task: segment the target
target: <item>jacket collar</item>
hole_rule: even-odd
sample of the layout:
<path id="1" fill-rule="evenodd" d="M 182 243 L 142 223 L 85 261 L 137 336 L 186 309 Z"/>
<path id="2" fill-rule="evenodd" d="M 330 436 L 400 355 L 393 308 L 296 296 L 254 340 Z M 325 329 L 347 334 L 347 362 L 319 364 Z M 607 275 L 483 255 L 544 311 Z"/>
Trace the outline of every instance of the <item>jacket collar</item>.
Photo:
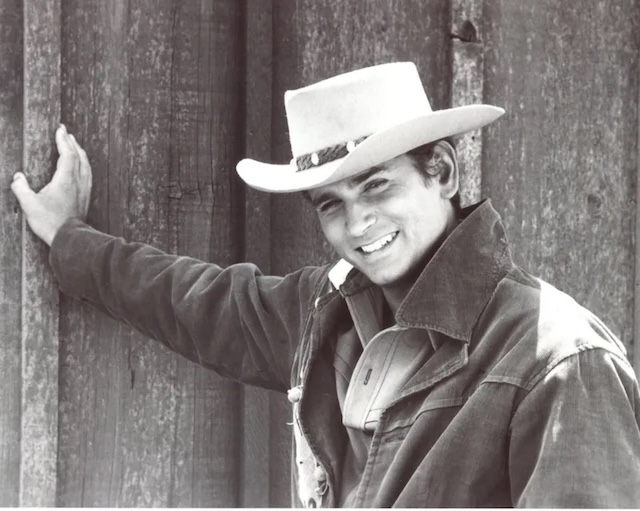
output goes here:
<path id="1" fill-rule="evenodd" d="M 397 311 L 396 320 L 399 326 L 429 329 L 468 343 L 474 327 L 482 311 L 493 294 L 499 281 L 514 267 L 501 218 L 488 200 L 462 210 L 463 220 L 452 232 L 427 264 Z M 361 273 L 356 270 L 349 271 L 350 266 L 341 260 L 330 273 L 329 277 L 335 287 L 345 296 L 354 294 L 373 284 Z"/>

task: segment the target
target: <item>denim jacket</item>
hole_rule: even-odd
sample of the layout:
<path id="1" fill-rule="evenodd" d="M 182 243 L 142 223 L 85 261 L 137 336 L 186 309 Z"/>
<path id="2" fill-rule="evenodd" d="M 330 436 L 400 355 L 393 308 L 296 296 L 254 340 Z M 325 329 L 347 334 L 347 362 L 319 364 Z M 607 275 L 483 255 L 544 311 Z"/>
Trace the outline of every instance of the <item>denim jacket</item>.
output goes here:
<path id="1" fill-rule="evenodd" d="M 623 346 L 599 319 L 560 291 L 523 271 L 513 263 L 501 219 L 488 200 L 466 211 L 466 216 L 429 262 L 397 312 L 396 321 L 400 327 L 418 329 L 436 351 L 383 410 L 372 436 L 368 458 L 356 494 L 355 507 L 505 507 L 640 507 L 640 391 Z M 244 263 L 224 268 L 189 258 L 169 255 L 145 245 L 126 242 L 94 230 L 75 219 L 65 224 L 53 241 L 50 260 L 62 291 L 92 304 L 200 364 L 242 382 L 286 392 L 294 408 L 295 463 L 294 490 L 303 505 L 335 507 L 346 436 L 336 396 L 333 351 L 336 335 L 352 321 L 344 299 L 373 284 L 355 270 L 337 287 L 328 280 L 329 266 L 304 268 L 284 277 L 263 276 L 254 265 Z"/>

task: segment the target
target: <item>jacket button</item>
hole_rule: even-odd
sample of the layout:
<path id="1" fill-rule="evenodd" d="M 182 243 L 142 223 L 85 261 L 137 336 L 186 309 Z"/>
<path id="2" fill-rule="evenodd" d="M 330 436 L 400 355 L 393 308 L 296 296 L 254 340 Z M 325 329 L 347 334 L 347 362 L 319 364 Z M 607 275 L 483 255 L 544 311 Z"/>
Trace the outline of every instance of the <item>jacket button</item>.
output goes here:
<path id="1" fill-rule="evenodd" d="M 298 387 L 294 387 L 288 390 L 287 392 L 287 396 L 288 400 L 292 403 L 296 403 L 300 401 L 302 394 L 302 389 L 299 385 Z"/>

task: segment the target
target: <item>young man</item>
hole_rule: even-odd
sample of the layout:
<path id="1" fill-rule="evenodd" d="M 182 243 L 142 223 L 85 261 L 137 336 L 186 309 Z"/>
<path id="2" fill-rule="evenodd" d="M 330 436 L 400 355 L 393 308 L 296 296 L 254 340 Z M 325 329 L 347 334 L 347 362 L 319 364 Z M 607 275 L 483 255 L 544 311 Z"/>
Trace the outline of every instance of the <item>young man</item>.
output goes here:
<path id="1" fill-rule="evenodd" d="M 36 195 L 20 173 L 11 184 L 33 231 L 51 246 L 50 261 L 63 291 L 91 303 L 204 366 L 246 383 L 287 392 L 293 407 L 295 441 L 295 492 L 304 506 L 426 507 L 533 506 L 552 507 L 632 507 L 640 505 L 640 390 L 621 343 L 595 316 L 555 288 L 529 275 L 513 264 L 501 219 L 488 201 L 461 210 L 457 204 L 458 174 L 455 150 L 447 138 L 488 124 L 504 113 L 500 108 L 480 104 L 432 112 L 414 65 L 402 63 L 377 66 L 335 77 L 285 95 L 293 158 L 289 165 L 271 165 L 245 159 L 237 165 L 238 174 L 252 187 L 272 192 L 303 191 L 316 209 L 325 235 L 342 259 L 335 265 L 305 268 L 284 277 L 264 276 L 250 263 L 225 268 L 169 254 L 95 231 L 85 224 L 92 175 L 86 154 L 62 126 L 55 135 L 60 157 L 53 181 Z"/>

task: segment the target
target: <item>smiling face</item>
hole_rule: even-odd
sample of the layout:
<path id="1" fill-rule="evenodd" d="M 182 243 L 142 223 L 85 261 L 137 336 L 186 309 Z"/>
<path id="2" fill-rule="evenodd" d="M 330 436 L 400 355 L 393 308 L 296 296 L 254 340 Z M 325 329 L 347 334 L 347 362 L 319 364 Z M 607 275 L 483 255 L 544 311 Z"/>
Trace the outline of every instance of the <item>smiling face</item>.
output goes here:
<path id="1" fill-rule="evenodd" d="M 405 154 L 354 176 L 308 191 L 316 210 L 325 236 L 341 257 L 349 262 L 387 292 L 393 291 L 402 298 L 410 288 L 428 260 L 439 246 L 455 224 L 455 214 L 450 199 L 457 191 L 457 172 L 449 158 L 447 165 L 452 165 L 447 176 L 437 176 L 427 183 L 424 174 L 416 166 L 413 158 Z"/>

